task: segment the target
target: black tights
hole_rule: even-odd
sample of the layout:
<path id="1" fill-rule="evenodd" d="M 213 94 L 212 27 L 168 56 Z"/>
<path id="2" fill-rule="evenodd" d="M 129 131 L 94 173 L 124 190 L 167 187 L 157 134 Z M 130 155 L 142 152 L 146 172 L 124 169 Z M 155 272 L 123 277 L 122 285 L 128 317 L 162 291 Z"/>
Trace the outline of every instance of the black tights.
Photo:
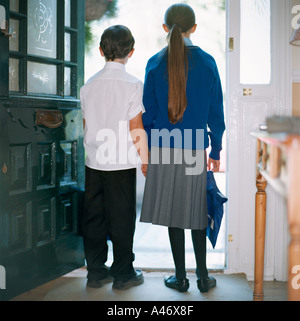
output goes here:
<path id="1" fill-rule="evenodd" d="M 178 228 L 168 228 L 171 247 L 175 266 L 176 272 L 176 276 L 178 279 L 182 279 L 186 278 L 185 261 L 185 230 Z M 207 277 L 208 273 L 206 266 L 206 229 L 202 230 L 192 230 L 191 232 L 194 250 L 197 268 L 196 269 L 196 273 L 198 278 Z"/>

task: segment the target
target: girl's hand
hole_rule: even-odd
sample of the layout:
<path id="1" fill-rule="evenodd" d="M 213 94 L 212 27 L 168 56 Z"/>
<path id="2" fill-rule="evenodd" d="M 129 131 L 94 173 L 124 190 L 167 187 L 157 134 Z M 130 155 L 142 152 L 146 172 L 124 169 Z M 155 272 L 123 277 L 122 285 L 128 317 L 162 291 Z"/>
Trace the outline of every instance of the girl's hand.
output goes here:
<path id="1" fill-rule="evenodd" d="M 146 177 L 148 164 L 142 164 L 141 167 L 142 172 L 145 177 Z"/>
<path id="2" fill-rule="evenodd" d="M 209 158 L 207 167 L 210 172 L 212 170 L 214 172 L 219 172 L 220 168 L 220 160 L 216 160 Z"/>

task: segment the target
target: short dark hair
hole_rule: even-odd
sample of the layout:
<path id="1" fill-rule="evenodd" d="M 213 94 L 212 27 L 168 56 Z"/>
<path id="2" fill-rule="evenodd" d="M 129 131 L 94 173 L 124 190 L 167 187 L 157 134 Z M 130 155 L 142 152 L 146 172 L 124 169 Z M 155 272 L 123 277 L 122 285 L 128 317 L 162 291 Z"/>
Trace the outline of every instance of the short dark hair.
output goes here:
<path id="1" fill-rule="evenodd" d="M 126 58 L 133 48 L 134 48 L 135 40 L 131 33 L 131 31 L 126 27 L 122 25 L 116 25 L 106 29 L 102 35 L 100 43 L 100 46 L 103 51 L 105 58 L 108 60 L 114 61 L 116 59 L 122 59 Z"/>

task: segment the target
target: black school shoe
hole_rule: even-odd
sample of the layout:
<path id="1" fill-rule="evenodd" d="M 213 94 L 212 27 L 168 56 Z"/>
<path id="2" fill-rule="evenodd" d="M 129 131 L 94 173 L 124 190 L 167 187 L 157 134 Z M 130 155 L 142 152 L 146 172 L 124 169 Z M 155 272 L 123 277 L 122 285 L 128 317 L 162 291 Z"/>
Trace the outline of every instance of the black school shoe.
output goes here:
<path id="1" fill-rule="evenodd" d="M 112 276 L 108 275 L 108 276 L 102 279 L 98 280 L 88 280 L 86 286 L 90 288 L 100 288 L 104 286 L 106 284 L 113 282 L 114 278 Z"/>
<path id="2" fill-rule="evenodd" d="M 140 285 L 144 283 L 144 278 L 141 270 L 136 270 L 134 275 L 128 279 L 126 280 L 115 279 L 113 283 L 113 284 L 112 288 L 118 290 L 126 290 L 134 286 L 136 286 Z"/>
<path id="3" fill-rule="evenodd" d="M 176 276 L 169 276 L 171 277 L 166 277 L 164 280 L 165 285 L 170 288 L 178 290 L 180 292 L 187 292 L 189 287 L 189 281 L 187 278 L 183 279 L 177 279 Z"/>
<path id="4" fill-rule="evenodd" d="M 211 277 L 212 276 L 208 276 L 205 278 L 199 278 L 197 281 L 198 289 L 199 289 L 201 293 L 207 293 L 209 290 L 210 289 L 216 286 L 216 282 L 215 278 Z"/>

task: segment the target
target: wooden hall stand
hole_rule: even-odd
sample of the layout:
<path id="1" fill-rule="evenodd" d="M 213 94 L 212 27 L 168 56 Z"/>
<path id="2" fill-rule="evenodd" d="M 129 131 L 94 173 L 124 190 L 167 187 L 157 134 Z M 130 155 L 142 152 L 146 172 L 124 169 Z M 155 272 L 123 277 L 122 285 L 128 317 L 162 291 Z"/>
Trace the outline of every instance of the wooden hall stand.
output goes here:
<path id="1" fill-rule="evenodd" d="M 266 210 L 267 195 L 265 190 L 268 184 L 273 187 L 276 191 L 286 199 L 287 205 L 289 231 L 291 238 L 288 255 L 288 301 L 300 301 L 300 135 L 284 133 L 271 134 L 266 132 L 256 132 L 251 134 L 257 141 L 257 160 L 256 183 L 257 187 L 256 202 L 255 225 L 255 261 L 254 292 L 253 297 L 254 301 L 263 301 L 263 284 L 265 240 Z"/>

